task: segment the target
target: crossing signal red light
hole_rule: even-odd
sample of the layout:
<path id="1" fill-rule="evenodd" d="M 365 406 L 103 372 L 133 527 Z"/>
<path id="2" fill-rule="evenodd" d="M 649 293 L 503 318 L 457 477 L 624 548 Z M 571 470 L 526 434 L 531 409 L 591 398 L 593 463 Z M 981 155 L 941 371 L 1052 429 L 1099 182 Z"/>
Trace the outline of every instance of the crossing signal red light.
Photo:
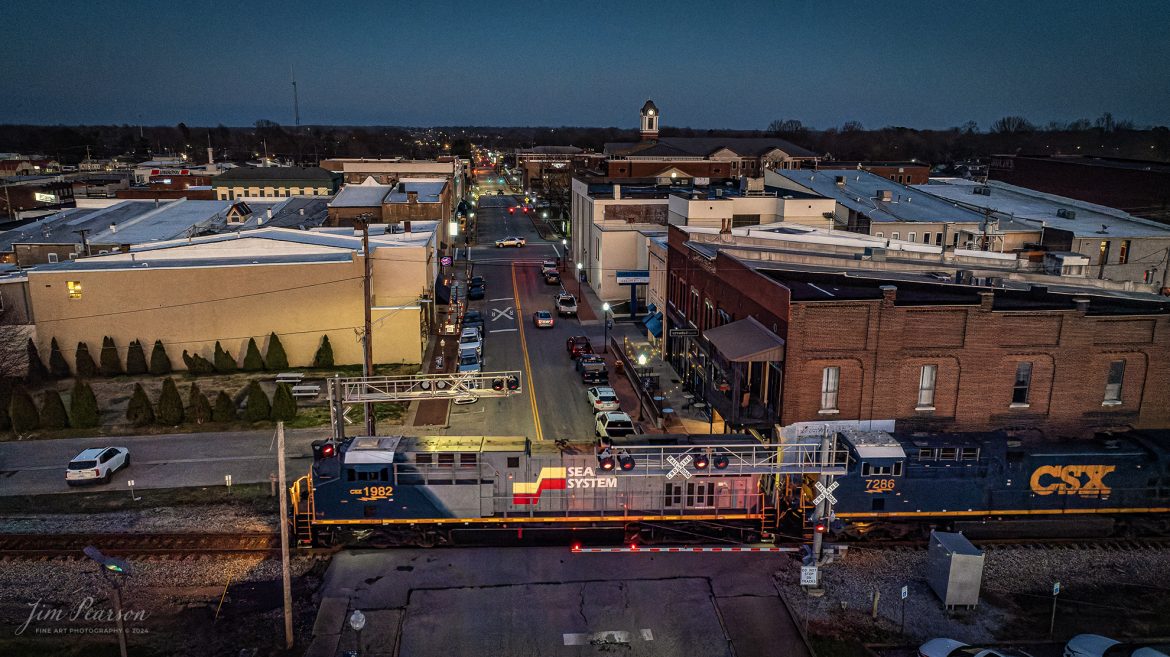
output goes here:
<path id="1" fill-rule="evenodd" d="M 633 457 L 628 455 L 624 455 L 619 458 L 619 465 L 621 470 L 625 471 L 629 471 L 635 468 L 636 463 Z"/>
<path id="2" fill-rule="evenodd" d="M 599 467 L 603 470 L 608 471 L 612 471 L 615 467 L 615 459 L 611 456 L 599 457 Z"/>
<path id="3" fill-rule="evenodd" d="M 824 520 L 820 520 L 816 522 L 814 529 L 816 533 L 825 533 L 827 530 L 827 522 Z"/>
<path id="4" fill-rule="evenodd" d="M 518 378 L 514 376 L 507 377 L 507 388 L 511 391 L 515 391 L 519 389 L 520 384 Z"/>
<path id="5" fill-rule="evenodd" d="M 332 443 L 327 443 L 321 447 L 321 454 L 323 458 L 328 458 L 334 456 L 336 452 L 336 449 Z"/>
<path id="6" fill-rule="evenodd" d="M 493 390 L 498 391 L 502 391 L 504 388 L 504 380 L 501 378 L 495 378 L 492 382 L 492 386 Z"/>
<path id="7" fill-rule="evenodd" d="M 703 470 L 707 468 L 709 464 L 708 458 L 704 455 L 697 455 L 693 461 L 695 469 L 699 470 Z"/>

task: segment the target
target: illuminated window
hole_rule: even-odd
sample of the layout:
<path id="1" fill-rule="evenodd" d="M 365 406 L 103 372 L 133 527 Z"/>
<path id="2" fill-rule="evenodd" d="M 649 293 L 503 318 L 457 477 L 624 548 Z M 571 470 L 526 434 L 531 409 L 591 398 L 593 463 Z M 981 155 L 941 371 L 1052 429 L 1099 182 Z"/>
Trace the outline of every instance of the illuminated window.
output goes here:
<path id="1" fill-rule="evenodd" d="M 1118 260 L 1118 264 L 1127 264 L 1129 260 L 1129 254 L 1131 246 L 1131 240 L 1125 240 L 1121 242 Z"/>
<path id="2" fill-rule="evenodd" d="M 68 298 L 73 299 L 80 299 L 82 296 L 82 287 L 80 281 L 67 281 Z"/>

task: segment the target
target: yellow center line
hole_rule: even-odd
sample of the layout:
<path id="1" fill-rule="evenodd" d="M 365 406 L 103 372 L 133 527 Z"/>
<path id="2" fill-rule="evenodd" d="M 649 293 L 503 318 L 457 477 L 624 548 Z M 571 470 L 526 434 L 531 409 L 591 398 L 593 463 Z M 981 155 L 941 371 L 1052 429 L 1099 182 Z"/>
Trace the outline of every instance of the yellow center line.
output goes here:
<path id="1" fill-rule="evenodd" d="M 527 386 L 535 428 L 536 440 L 542 442 L 543 438 L 534 389 L 535 387 L 526 343 L 524 315 L 521 304 L 519 287 L 518 287 L 514 261 L 511 266 L 511 272 L 516 305 L 517 319 L 527 381 Z"/>

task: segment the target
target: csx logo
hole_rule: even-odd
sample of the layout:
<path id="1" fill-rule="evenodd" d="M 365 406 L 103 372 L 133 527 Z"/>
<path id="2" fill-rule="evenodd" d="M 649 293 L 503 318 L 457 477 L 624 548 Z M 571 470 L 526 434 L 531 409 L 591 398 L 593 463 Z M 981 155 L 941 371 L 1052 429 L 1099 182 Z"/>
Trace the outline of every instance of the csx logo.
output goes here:
<path id="1" fill-rule="evenodd" d="M 1095 465 L 1069 465 L 1065 466 L 1051 465 L 1037 468 L 1031 476 L 1030 485 L 1032 491 L 1039 495 L 1050 495 L 1054 493 L 1065 495 L 1076 495 L 1091 497 L 1108 495 L 1112 489 L 1102 482 L 1106 475 L 1114 471 L 1117 466 Z"/>

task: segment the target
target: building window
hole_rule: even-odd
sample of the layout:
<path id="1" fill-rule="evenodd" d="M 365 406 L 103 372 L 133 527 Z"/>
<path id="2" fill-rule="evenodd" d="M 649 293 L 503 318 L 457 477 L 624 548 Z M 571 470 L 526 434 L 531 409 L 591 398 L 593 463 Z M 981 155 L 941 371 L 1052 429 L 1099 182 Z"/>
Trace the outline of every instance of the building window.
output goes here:
<path id="1" fill-rule="evenodd" d="M 915 242 L 917 238 L 917 233 L 912 231 L 908 233 L 907 241 L 911 242 Z"/>
<path id="2" fill-rule="evenodd" d="M 1121 244 L 1118 259 L 1118 264 L 1127 264 L 1128 262 L 1131 245 L 1131 240 L 1125 240 L 1121 242 Z"/>
<path id="3" fill-rule="evenodd" d="M 943 234 L 944 233 L 940 232 L 936 234 L 936 240 L 935 244 L 942 246 Z"/>
<path id="4" fill-rule="evenodd" d="M 1125 360 L 1118 360 L 1110 363 L 1105 389 L 1104 404 L 1109 405 L 1120 404 L 1124 376 L 1125 364 Z"/>
<path id="5" fill-rule="evenodd" d="M 884 232 L 878 232 L 874 235 L 879 238 L 884 238 Z"/>
<path id="6" fill-rule="evenodd" d="M 891 233 L 891 238 L 894 240 L 899 240 L 900 238 L 900 233 L 896 231 Z"/>
<path id="7" fill-rule="evenodd" d="M 827 367 L 823 369 L 821 397 L 821 412 L 836 412 L 838 408 L 839 376 L 839 367 Z"/>
<path id="8" fill-rule="evenodd" d="M 927 232 L 923 232 L 923 243 L 926 244 L 930 244 L 931 242 L 931 233 Z"/>
<path id="9" fill-rule="evenodd" d="M 917 405 L 919 409 L 932 409 L 934 404 L 936 385 L 937 365 L 931 364 L 922 366 L 920 374 L 920 380 Z"/>
<path id="10" fill-rule="evenodd" d="M 1110 242 L 1107 240 L 1101 240 L 1099 247 L 1099 264 L 1106 264 L 1108 260 L 1109 248 Z"/>
<path id="11" fill-rule="evenodd" d="M 1032 371 L 1032 362 L 1022 362 L 1018 363 L 1013 386 L 1012 403 L 1013 406 L 1028 406 L 1030 382 Z"/>
<path id="12" fill-rule="evenodd" d="M 59 263 L 59 257 L 57 253 L 48 253 L 47 255 L 48 263 Z"/>
<path id="13" fill-rule="evenodd" d="M 69 299 L 80 299 L 82 296 L 82 287 L 80 281 L 67 281 L 67 290 Z"/>

